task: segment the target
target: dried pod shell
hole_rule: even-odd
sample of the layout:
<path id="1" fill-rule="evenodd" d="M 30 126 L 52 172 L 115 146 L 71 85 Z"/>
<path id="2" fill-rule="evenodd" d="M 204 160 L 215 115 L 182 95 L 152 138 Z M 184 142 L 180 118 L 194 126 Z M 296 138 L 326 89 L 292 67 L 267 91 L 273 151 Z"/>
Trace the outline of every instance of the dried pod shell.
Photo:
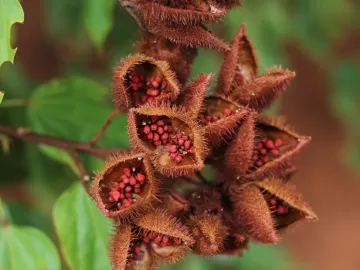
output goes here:
<path id="1" fill-rule="evenodd" d="M 252 46 L 245 33 L 245 25 L 242 25 L 236 34 L 232 43 L 231 48 L 225 55 L 222 65 L 220 69 L 217 91 L 220 95 L 221 94 L 227 95 L 233 90 L 240 87 L 249 82 L 253 80 L 256 76 L 258 67 L 257 63 L 257 59 L 255 55 L 254 50 Z"/>
<path id="2" fill-rule="evenodd" d="M 274 212 L 273 216 L 275 221 L 275 229 L 280 230 L 288 229 L 304 221 L 317 221 L 318 219 L 316 215 L 307 203 L 301 198 L 301 194 L 297 193 L 295 186 L 289 182 L 285 183 L 282 179 L 271 178 L 253 183 L 262 190 L 271 195 L 267 200 L 268 202 L 275 197 L 277 201 L 278 200 L 282 201 L 284 206 L 288 208 L 288 212 L 284 213 L 280 212 L 279 215 L 277 211 L 273 210 Z M 279 211 L 279 207 L 277 210 Z"/>
<path id="3" fill-rule="evenodd" d="M 196 240 L 193 249 L 194 253 L 198 254 L 207 255 L 214 255 L 218 253 L 223 250 L 224 241 L 228 234 L 228 230 L 223 221 L 222 217 L 218 215 L 208 215 L 200 217 L 191 216 L 187 222 L 187 223 L 191 229 L 192 234 Z"/>
<path id="4" fill-rule="evenodd" d="M 189 202 L 178 193 L 173 191 L 165 193 L 161 196 L 160 197 L 160 198 L 162 202 L 162 207 L 168 212 L 173 215 L 177 215 L 181 212 L 188 211 L 189 209 Z"/>
<path id="5" fill-rule="evenodd" d="M 204 166 L 203 159 L 206 152 L 203 130 L 197 124 L 190 113 L 184 110 L 165 104 L 154 104 L 150 105 L 145 105 L 136 109 L 131 109 L 129 114 L 128 123 L 128 128 L 131 142 L 134 147 L 148 154 L 152 160 L 154 166 L 161 174 L 171 177 L 175 177 L 201 170 Z"/>
<path id="6" fill-rule="evenodd" d="M 189 250 L 189 246 L 193 245 L 194 241 L 187 228 L 176 219 L 170 215 L 170 214 L 163 210 L 159 209 L 155 211 L 144 216 L 137 221 L 136 225 L 145 231 L 155 233 L 162 236 L 162 239 L 164 239 L 164 235 L 168 239 L 173 239 L 174 244 L 170 245 L 163 246 L 155 241 L 151 242 L 151 253 L 154 259 L 156 265 L 167 263 L 171 264 L 176 262 L 186 255 Z"/>
<path id="7" fill-rule="evenodd" d="M 311 137 L 303 136 L 296 133 L 285 124 L 281 118 L 270 118 L 262 116 L 263 117 L 257 119 L 256 125 L 255 142 L 252 161 L 252 164 L 249 168 L 247 174 L 240 176 L 239 174 L 240 181 L 251 181 L 261 179 L 267 177 L 280 175 L 283 173 L 283 169 L 288 166 L 288 161 L 292 160 L 295 154 L 311 141 Z"/>
<path id="8" fill-rule="evenodd" d="M 266 201 L 260 190 L 257 186 L 251 185 L 247 185 L 243 187 L 234 186 L 230 189 L 231 199 L 233 203 L 234 212 L 234 216 L 238 216 L 239 220 L 251 238 L 257 241 L 265 243 L 275 243 L 279 242 L 279 238 L 276 234 L 274 222 L 273 220 Z"/>
<path id="9" fill-rule="evenodd" d="M 129 248 L 131 240 L 131 225 L 127 224 L 125 224 L 120 226 L 116 227 L 111 239 L 110 244 L 110 256 L 112 267 L 113 270 L 124 270 L 125 268 L 128 263 L 128 256 Z"/>
<path id="10" fill-rule="evenodd" d="M 212 147 L 216 147 L 220 146 L 223 142 L 232 138 L 237 130 L 238 125 L 244 117 L 248 114 L 248 110 L 244 107 L 238 104 L 230 99 L 226 97 L 221 95 L 217 95 L 206 98 L 201 111 L 198 117 L 198 119 L 201 125 L 204 126 L 207 140 Z"/>
<path id="11" fill-rule="evenodd" d="M 131 151 L 116 153 L 107 160 L 102 171 L 97 173 L 90 191 L 98 207 L 105 217 L 117 219 L 126 219 L 135 217 L 140 215 L 151 207 L 151 204 L 155 198 L 157 191 L 157 180 L 155 179 L 151 164 L 144 154 Z"/>
<path id="12" fill-rule="evenodd" d="M 179 84 L 174 73 L 170 70 L 170 66 L 167 62 L 155 60 L 154 58 L 141 54 L 137 54 L 123 58 L 113 72 L 113 80 L 112 84 L 113 94 L 113 100 L 114 104 L 118 110 L 124 112 L 133 107 L 137 107 L 145 103 L 157 101 L 165 101 L 175 99 L 179 93 Z"/>
<path id="13" fill-rule="evenodd" d="M 148 1 L 143 3 L 139 3 L 136 7 L 139 14 L 143 16 L 145 21 L 151 21 L 155 19 L 158 20 L 159 24 L 178 25 L 191 25 L 198 24 L 202 22 L 208 22 L 220 18 L 225 15 L 226 11 L 218 6 L 214 3 L 209 3 L 205 1 L 190 0 L 185 8 L 180 4 L 169 5 L 168 2 L 170 1 Z M 175 3 L 179 1 L 173 1 L 169 3 Z"/>
<path id="14" fill-rule="evenodd" d="M 243 105 L 247 105 L 251 108 L 257 110 L 261 110 L 265 108 L 271 104 L 279 95 L 287 89 L 292 79 L 295 77 L 296 73 L 289 70 L 285 70 L 281 68 L 273 68 L 264 73 L 264 75 L 255 79 L 249 83 L 243 86 L 239 89 L 234 90 L 231 96 L 238 102 Z"/>

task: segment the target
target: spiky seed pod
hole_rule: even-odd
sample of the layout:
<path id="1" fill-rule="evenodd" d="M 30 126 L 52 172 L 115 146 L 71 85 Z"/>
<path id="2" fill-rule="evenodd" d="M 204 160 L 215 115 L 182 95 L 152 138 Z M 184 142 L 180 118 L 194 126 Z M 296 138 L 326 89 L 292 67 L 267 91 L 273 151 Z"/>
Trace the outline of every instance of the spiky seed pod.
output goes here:
<path id="1" fill-rule="evenodd" d="M 221 6 L 221 7 L 226 9 L 229 10 L 232 8 L 238 7 L 242 5 L 241 4 L 239 0 L 208 0 L 211 2 L 216 3 L 216 4 Z"/>
<path id="2" fill-rule="evenodd" d="M 204 166 L 203 161 L 206 151 L 206 144 L 204 140 L 203 130 L 197 124 L 190 113 L 184 110 L 165 104 L 147 104 L 135 109 L 131 109 L 129 114 L 128 123 L 128 128 L 131 142 L 134 147 L 147 153 L 151 158 L 155 168 L 162 174 L 169 177 L 175 177 L 187 174 L 191 172 L 201 170 Z"/>
<path id="3" fill-rule="evenodd" d="M 238 102 L 243 105 L 247 105 L 251 108 L 259 111 L 265 108 L 271 104 L 279 95 L 287 89 L 291 81 L 295 76 L 295 72 L 289 70 L 285 70 L 281 68 L 272 68 L 265 72 L 263 76 L 257 78 L 233 92 L 231 96 Z"/>
<path id="4" fill-rule="evenodd" d="M 137 55 L 129 56 L 121 60 L 119 64 L 115 69 L 113 75 L 112 90 L 113 88 L 113 100 L 114 104 L 119 111 L 126 112 L 133 107 L 137 107 L 143 104 L 158 101 L 166 101 L 175 99 L 179 93 L 179 84 L 174 74 L 171 70 L 167 62 L 155 60 L 154 58 L 140 54 L 135 54 Z"/>
<path id="5" fill-rule="evenodd" d="M 160 24 L 155 20 L 145 26 L 147 27 L 147 31 L 160 37 L 165 38 L 169 40 L 174 43 L 195 48 L 202 47 L 214 49 L 220 51 L 225 51 L 229 50 L 228 44 L 218 37 L 213 33 L 205 26 L 201 24 L 190 27 L 178 26 L 168 26 Z"/>
<path id="6" fill-rule="evenodd" d="M 144 154 L 131 151 L 116 153 L 107 160 L 102 171 L 96 175 L 90 191 L 98 207 L 105 217 L 123 220 L 138 216 L 150 208 L 153 201 L 156 197 L 157 189 L 157 181 L 152 170 L 151 163 Z"/>
<path id="7" fill-rule="evenodd" d="M 181 44 L 176 44 L 164 38 L 161 38 L 152 34 L 146 32 L 142 32 L 141 40 L 136 43 L 137 52 L 145 54 L 157 60 L 166 61 L 170 66 L 172 71 L 175 73 L 179 83 L 183 85 L 187 80 L 191 71 L 191 66 L 194 60 L 197 55 L 197 49 L 186 46 L 182 46 Z"/>
<path id="8" fill-rule="evenodd" d="M 131 237 L 131 230 L 132 226 L 128 224 L 123 224 L 125 225 L 118 226 L 114 228 L 115 230 L 111 238 L 110 245 L 110 256 L 112 267 L 113 270 L 124 270 L 129 263 L 129 255 L 128 257 L 130 247 Z"/>
<path id="9" fill-rule="evenodd" d="M 248 169 L 248 172 L 244 175 L 240 175 L 236 176 L 242 181 L 251 181 L 260 179 L 271 176 L 275 176 L 282 172 L 288 165 L 288 161 L 292 160 L 298 151 L 310 142 L 311 137 L 303 136 L 296 133 L 285 124 L 281 118 L 272 118 L 261 116 L 263 117 L 257 119 L 254 146 L 252 154 L 252 162 Z"/>
<path id="10" fill-rule="evenodd" d="M 171 214 L 175 216 L 182 212 L 187 212 L 189 209 L 189 202 L 180 194 L 174 191 L 170 192 L 172 193 L 165 192 L 167 193 L 160 195 L 160 199 L 162 203 L 161 207 L 165 209 Z"/>
<path id="11" fill-rule="evenodd" d="M 155 265 L 166 264 L 171 264 L 176 262 L 186 255 L 192 245 L 193 245 L 194 241 L 187 228 L 182 223 L 163 210 L 159 209 L 144 216 L 137 221 L 136 224 L 144 233 L 145 237 L 149 238 L 149 246 Z"/>
<path id="12" fill-rule="evenodd" d="M 224 164 L 227 166 L 222 166 L 222 173 L 227 176 L 222 179 L 234 179 L 229 175 L 242 175 L 246 173 L 251 163 L 253 148 L 254 148 L 255 130 L 255 113 L 251 112 L 245 116 L 239 129 L 236 138 L 232 141 L 224 155 Z M 232 181 L 224 181 L 228 183 Z"/>
<path id="13" fill-rule="evenodd" d="M 238 125 L 248 112 L 247 108 L 240 105 L 228 98 L 224 96 L 220 95 L 215 95 L 217 96 L 212 96 L 205 99 L 203 106 L 198 118 L 200 125 L 204 126 L 207 140 L 212 147 L 217 147 L 221 145 L 225 141 L 233 137 L 237 129 Z"/>
<path id="14" fill-rule="evenodd" d="M 273 220 L 267 204 L 260 190 L 257 186 L 251 185 L 247 185 L 244 187 L 233 186 L 230 190 L 231 199 L 233 203 L 233 215 L 239 218 L 240 221 L 251 238 L 257 241 L 265 243 L 275 243 L 279 242 L 279 238 L 276 234 L 274 221 Z"/>
<path id="15" fill-rule="evenodd" d="M 236 89 L 253 80 L 256 76 L 258 67 L 257 63 L 257 59 L 255 55 L 254 50 L 250 42 L 245 33 L 245 25 L 242 25 L 236 34 L 232 43 L 231 48 L 225 55 L 222 65 L 220 69 L 217 91 L 220 94 L 226 95 Z"/>
<path id="16" fill-rule="evenodd" d="M 198 24 L 202 22 L 208 22 L 220 18 L 226 14 L 226 10 L 211 2 L 200 0 L 174 0 L 170 1 L 158 0 L 153 1 L 145 1 L 137 4 L 136 7 L 138 13 L 142 15 L 145 21 L 150 21 L 156 18 L 160 24 L 175 25 L 194 25 Z"/>
<path id="17" fill-rule="evenodd" d="M 318 219 L 316 215 L 307 203 L 301 198 L 301 194 L 298 193 L 294 184 L 290 182 L 285 183 L 282 179 L 273 178 L 269 178 L 253 183 L 258 187 L 267 203 L 270 211 L 272 212 L 275 222 L 275 226 L 276 230 L 282 230 L 289 229 L 300 223 L 304 221 L 315 221 Z"/>
<path id="18" fill-rule="evenodd" d="M 196 240 L 193 249 L 194 253 L 198 254 L 207 255 L 215 255 L 223 250 L 224 241 L 228 234 L 228 230 L 223 221 L 222 217 L 217 215 L 209 215 L 204 216 L 200 217 L 194 216 L 190 216 L 187 222 L 192 234 Z"/>
<path id="19" fill-rule="evenodd" d="M 177 101 L 177 104 L 182 107 L 187 111 L 191 113 L 195 119 L 197 117 L 202 107 L 208 85 L 213 76 L 212 74 L 200 74 L 197 78 L 190 82 L 182 93 Z"/>

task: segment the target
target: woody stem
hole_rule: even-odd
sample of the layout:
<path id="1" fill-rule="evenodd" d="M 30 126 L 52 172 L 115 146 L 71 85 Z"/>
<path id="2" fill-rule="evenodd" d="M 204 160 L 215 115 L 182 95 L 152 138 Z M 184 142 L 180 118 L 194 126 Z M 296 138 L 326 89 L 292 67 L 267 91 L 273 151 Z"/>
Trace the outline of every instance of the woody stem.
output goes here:
<path id="1" fill-rule="evenodd" d="M 109 114 L 105 120 L 105 121 L 102 127 L 98 133 L 89 141 L 89 145 L 92 146 L 94 146 L 99 139 L 104 135 L 107 129 L 111 123 L 112 119 L 118 115 L 119 115 L 120 112 L 117 110 L 115 110 Z"/>

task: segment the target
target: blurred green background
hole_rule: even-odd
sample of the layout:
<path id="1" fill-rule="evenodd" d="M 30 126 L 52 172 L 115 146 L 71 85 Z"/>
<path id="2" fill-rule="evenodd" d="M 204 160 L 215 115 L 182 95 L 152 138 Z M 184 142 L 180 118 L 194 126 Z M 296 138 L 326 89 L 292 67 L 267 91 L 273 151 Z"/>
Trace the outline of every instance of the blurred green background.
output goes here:
<path id="1" fill-rule="evenodd" d="M 247 31 L 257 50 L 262 71 L 274 65 L 280 65 L 296 70 L 298 75 L 290 89 L 269 113 L 277 112 L 287 115 L 290 123 L 294 124 L 298 131 L 313 136 L 313 142 L 299 157 L 300 171 L 295 178 L 296 184 L 320 217 L 319 223 L 306 225 L 287 235 L 280 246 L 252 245 L 243 258 L 218 257 L 209 259 L 190 256 L 178 264 L 164 269 L 234 269 L 267 270 L 318 269 L 360 269 L 357 244 L 360 240 L 358 229 L 360 225 L 360 101 L 360 4 L 353 0 L 334 1 L 322 0 L 243 0 L 243 6 L 230 12 L 222 22 L 213 25 L 213 29 L 229 41 L 240 25 L 246 22 Z M 112 69 L 121 58 L 134 52 L 132 45 L 139 35 L 135 22 L 115 0 L 33 0 L 20 1 L 25 13 L 25 22 L 12 28 L 11 35 L 14 47 L 18 47 L 14 63 L 6 62 L 0 66 L 0 89 L 6 93 L 0 108 L 0 124 L 28 127 L 38 132 L 76 140 L 88 140 L 97 132 L 107 114 L 112 110 L 110 88 Z M 27 227 L 15 227 L 11 235 L 0 232 L 0 269 L 42 269 L 45 260 L 52 262 L 54 269 L 61 269 L 58 251 L 53 247 L 61 242 L 61 251 L 71 269 L 109 269 L 106 253 L 108 225 L 106 220 L 89 218 L 99 215 L 78 184 L 78 172 L 68 154 L 47 146 L 26 144 L 0 136 L 0 195 L 6 215 L 13 224 L 37 228 L 46 234 L 39 236 L 37 231 L 31 231 L 24 236 L 20 230 L 33 230 Z M 127 147 L 126 116 L 120 116 L 114 121 L 100 145 Z M 193 68 L 193 76 L 202 72 L 214 72 L 218 70 L 221 57 L 212 51 L 201 49 Z M 8 255 L 1 247 L 16 238 L 15 248 L 23 247 L 24 260 L 30 260 L 25 268 L 20 264 L 11 268 L 6 268 Z M 37 241 L 47 256 L 31 263 L 31 241 Z M 83 156 L 87 166 L 93 170 L 101 169 L 101 161 Z M 70 242 L 66 233 L 72 228 L 77 228 L 77 242 Z"/>

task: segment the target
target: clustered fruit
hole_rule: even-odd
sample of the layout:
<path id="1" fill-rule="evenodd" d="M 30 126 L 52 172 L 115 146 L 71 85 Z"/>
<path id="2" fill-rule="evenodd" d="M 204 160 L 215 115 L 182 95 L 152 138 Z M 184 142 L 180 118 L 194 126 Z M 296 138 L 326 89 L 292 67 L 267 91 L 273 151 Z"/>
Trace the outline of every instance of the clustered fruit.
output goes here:
<path id="1" fill-rule="evenodd" d="M 122 59 L 114 70 L 113 79 L 113 101 L 117 110 L 128 115 L 128 132 L 132 148 L 110 156 L 103 169 L 95 176 L 91 189 L 92 195 L 102 213 L 114 221 L 114 232 L 111 242 L 111 256 L 113 269 L 152 269 L 164 264 L 175 263 L 190 252 L 206 256 L 223 254 L 240 256 L 250 240 L 266 243 L 277 243 L 281 232 L 303 220 L 317 220 L 316 215 L 303 200 L 290 180 L 295 171 L 294 155 L 310 141 L 309 137 L 300 135 L 288 127 L 281 118 L 268 117 L 262 113 L 289 85 L 296 73 L 282 68 L 272 68 L 259 75 L 255 53 L 245 31 L 245 25 L 241 26 L 229 46 L 203 25 L 222 17 L 231 9 L 241 4 L 235 0 L 185 0 L 179 1 L 119 0 L 137 21 L 142 31 L 142 36 L 136 47 L 139 53 Z M 223 62 L 219 70 L 217 84 L 210 88 L 213 74 L 202 74 L 188 83 L 193 60 L 199 47 L 213 48 L 223 53 Z M 212 169 L 212 176 L 205 178 L 202 171 Z"/>

